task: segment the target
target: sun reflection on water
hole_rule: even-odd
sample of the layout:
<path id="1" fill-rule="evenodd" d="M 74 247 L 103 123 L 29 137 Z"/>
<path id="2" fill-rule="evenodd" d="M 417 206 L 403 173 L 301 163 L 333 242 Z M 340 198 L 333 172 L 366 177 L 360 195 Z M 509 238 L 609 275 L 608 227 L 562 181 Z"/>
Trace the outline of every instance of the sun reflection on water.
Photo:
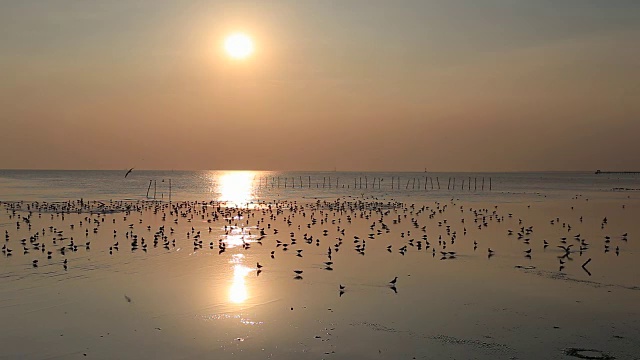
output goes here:
<path id="1" fill-rule="evenodd" d="M 228 226 L 225 236 L 225 244 L 228 248 L 232 248 L 244 245 L 255 241 L 256 235 L 252 234 L 250 228 L 244 227 L 232 226 Z"/>
<path id="2" fill-rule="evenodd" d="M 219 194 L 219 201 L 227 202 L 231 205 L 240 206 L 247 206 L 253 199 L 254 178 L 256 173 L 252 171 L 230 171 L 222 174 L 217 178 L 217 191 Z"/>
<path id="3" fill-rule="evenodd" d="M 244 302 L 248 298 L 248 294 L 247 287 L 245 281 L 245 277 L 253 270 L 246 266 L 241 263 L 245 255 L 239 254 L 234 254 L 230 262 L 234 264 L 233 269 L 234 271 L 232 284 L 229 290 L 229 300 L 234 303 L 239 304 Z"/>

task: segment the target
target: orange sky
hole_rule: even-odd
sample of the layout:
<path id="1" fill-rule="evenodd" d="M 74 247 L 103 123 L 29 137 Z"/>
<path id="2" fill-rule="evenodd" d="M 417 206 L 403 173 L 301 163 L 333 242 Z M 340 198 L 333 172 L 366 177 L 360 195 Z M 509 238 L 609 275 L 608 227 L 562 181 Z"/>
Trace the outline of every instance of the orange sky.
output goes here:
<path id="1" fill-rule="evenodd" d="M 462 0 L 454 1 L 291 1 L 269 2 L 209 1 L 115 1 L 85 2 L 52 0 L 3 2 L 0 6 L 0 168 L 75 169 L 122 169 L 132 167 L 151 169 L 362 170 L 498 171 L 623 169 L 640 171 L 640 47 L 640 3 L 633 1 L 489 1 Z M 245 61 L 232 60 L 221 50 L 225 36 L 239 30 L 252 36 L 257 51 Z"/>

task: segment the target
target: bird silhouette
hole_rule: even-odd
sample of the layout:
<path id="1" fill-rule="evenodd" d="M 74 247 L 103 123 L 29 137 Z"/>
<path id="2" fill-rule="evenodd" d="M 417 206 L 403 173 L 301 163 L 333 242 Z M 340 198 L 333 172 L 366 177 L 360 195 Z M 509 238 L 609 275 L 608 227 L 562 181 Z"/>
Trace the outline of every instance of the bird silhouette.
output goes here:
<path id="1" fill-rule="evenodd" d="M 132 171 L 134 169 L 133 167 L 129 169 L 126 173 L 124 177 L 126 178 Z"/>
<path id="2" fill-rule="evenodd" d="M 571 252 L 570 251 L 570 248 L 574 245 L 573 244 L 566 246 L 559 246 L 557 247 L 562 249 L 567 253 Z"/>

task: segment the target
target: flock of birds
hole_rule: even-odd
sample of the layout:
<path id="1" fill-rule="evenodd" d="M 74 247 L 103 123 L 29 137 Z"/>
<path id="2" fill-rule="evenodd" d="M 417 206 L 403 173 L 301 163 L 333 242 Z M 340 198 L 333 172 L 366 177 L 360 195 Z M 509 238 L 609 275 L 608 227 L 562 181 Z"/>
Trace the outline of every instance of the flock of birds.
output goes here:
<path id="1" fill-rule="evenodd" d="M 507 229 L 506 238 L 514 237 L 524 245 L 523 256 L 530 260 L 535 252 L 531 242 L 538 241 L 544 250 L 553 245 L 551 240 L 534 238 L 535 227 L 509 213 L 501 213 L 497 208 L 474 208 L 457 205 L 454 199 L 445 204 L 436 201 L 432 206 L 368 199 L 342 198 L 334 201 L 318 201 L 304 204 L 293 201 L 257 204 L 254 208 L 232 207 L 220 202 L 195 202 L 111 201 L 107 202 L 78 200 L 58 203 L 1 202 L 8 219 L 15 223 L 15 233 L 5 229 L 5 237 L 1 252 L 6 258 L 18 253 L 30 258 L 31 266 L 36 268 L 46 261 L 48 265 L 58 263 L 67 271 L 69 264 L 69 254 L 90 250 L 92 242 L 113 256 L 122 247 L 144 252 L 157 248 L 170 251 L 186 241 L 192 243 L 194 253 L 207 247 L 221 255 L 231 247 L 240 247 L 247 251 L 254 245 L 272 244 L 276 249 L 270 251 L 270 258 L 275 258 L 277 249 L 284 251 L 295 250 L 295 256 L 303 257 L 302 244 L 320 246 L 324 243 L 327 249 L 323 269 L 329 271 L 334 270 L 333 254 L 341 250 L 350 241 L 356 254 L 365 256 L 368 244 L 389 241 L 385 248 L 390 254 L 396 251 L 403 256 L 409 251 L 427 251 L 443 260 L 456 259 L 459 255 L 459 230 L 465 239 L 462 243 L 471 244 L 473 252 L 477 251 L 479 243 L 474 235 L 467 236 L 468 230 L 481 231 L 494 223 L 506 222 L 516 230 Z M 562 250 L 556 252 L 561 272 L 573 253 L 584 254 L 593 246 L 580 233 L 572 234 L 574 226 L 558 217 L 549 220 L 551 226 L 559 226 L 569 235 L 559 237 L 554 246 Z M 620 243 L 628 241 L 628 233 L 615 236 L 605 235 L 602 240 L 605 252 L 614 251 L 616 255 L 620 255 Z M 46 222 L 48 217 L 57 224 L 64 224 L 65 229 L 52 226 L 33 230 L 34 223 Z M 446 216 L 456 210 L 460 211 L 458 230 L 454 229 Z M 362 228 L 350 226 L 356 221 L 367 223 L 369 231 L 365 234 L 353 234 L 353 230 Z M 290 230 L 286 240 L 274 225 L 281 223 Z M 102 229 L 108 223 L 116 224 L 111 235 L 103 235 Z M 397 294 L 398 275 L 386 285 Z M 294 279 L 303 279 L 303 270 L 293 269 Z M 487 258 L 497 255 L 497 250 L 487 247 Z M 338 290 L 341 297 L 345 293 L 347 286 L 339 283 Z M 605 216 L 599 225 L 605 230 L 609 220 Z M 258 262 L 255 269 L 259 276 L 264 266 Z M 150 223 L 146 227 L 142 218 L 147 218 Z M 583 223 L 583 218 L 579 217 L 577 221 Z"/>

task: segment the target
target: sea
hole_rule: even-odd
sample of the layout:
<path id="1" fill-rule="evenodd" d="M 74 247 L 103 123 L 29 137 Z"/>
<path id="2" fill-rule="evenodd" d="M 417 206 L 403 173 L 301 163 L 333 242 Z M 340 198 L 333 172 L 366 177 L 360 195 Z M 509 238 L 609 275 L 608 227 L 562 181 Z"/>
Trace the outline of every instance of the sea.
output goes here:
<path id="1" fill-rule="evenodd" d="M 595 198 L 626 197 L 640 190 L 640 174 L 621 173 L 615 174 L 588 172 L 504 172 L 496 173 L 440 172 L 354 172 L 334 171 L 324 172 L 236 171 L 207 170 L 197 171 L 163 171 L 134 169 L 127 175 L 127 170 L 0 170 L 0 201 L 42 201 L 53 202 L 79 199 L 106 200 L 207 201 L 226 201 L 237 205 L 284 200 L 310 200 L 349 197 L 372 197 L 419 201 L 424 200 L 462 198 L 468 201 L 483 201 L 516 202 L 548 198 L 566 198 L 578 195 L 583 195 Z"/>
<path id="2" fill-rule="evenodd" d="M 152 171 L 135 169 L 118 171 L 0 170 L 0 183 L 0 299 L 0 359 L 282 359 L 286 360 L 419 359 L 640 359 L 640 241 L 640 175 L 581 172 L 448 173 L 425 172 Z"/>

